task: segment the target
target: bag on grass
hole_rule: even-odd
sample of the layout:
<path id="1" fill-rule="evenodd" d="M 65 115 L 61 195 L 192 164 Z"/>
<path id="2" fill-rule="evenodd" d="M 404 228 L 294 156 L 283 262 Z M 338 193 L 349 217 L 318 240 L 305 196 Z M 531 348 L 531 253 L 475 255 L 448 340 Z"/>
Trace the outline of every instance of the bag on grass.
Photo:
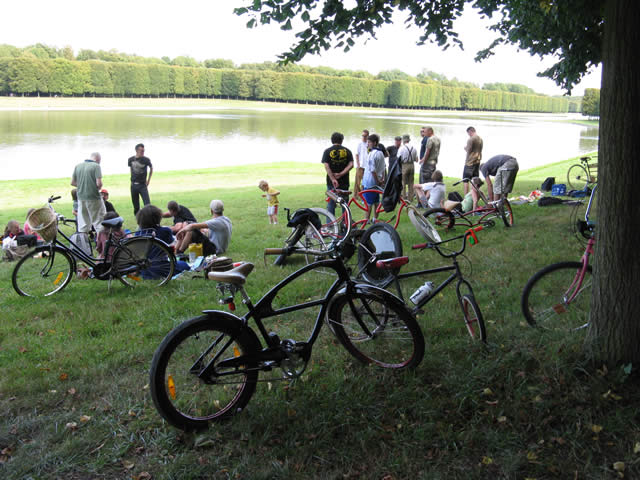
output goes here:
<path id="1" fill-rule="evenodd" d="M 561 199 L 552 197 L 543 197 L 538 200 L 538 206 L 542 206 L 541 207 L 545 206 L 556 205 L 564 203 L 565 201 Z"/>
<path id="2" fill-rule="evenodd" d="M 462 202 L 463 200 L 463 198 L 459 192 L 455 191 L 448 193 L 448 200 L 456 202 Z"/>
<path id="3" fill-rule="evenodd" d="M 543 191 L 551 191 L 553 186 L 555 183 L 555 177 L 549 177 L 545 179 L 540 188 Z"/>
<path id="4" fill-rule="evenodd" d="M 566 195 L 566 185 L 564 184 L 554 184 L 551 189 L 551 194 L 554 196 L 562 196 Z"/>

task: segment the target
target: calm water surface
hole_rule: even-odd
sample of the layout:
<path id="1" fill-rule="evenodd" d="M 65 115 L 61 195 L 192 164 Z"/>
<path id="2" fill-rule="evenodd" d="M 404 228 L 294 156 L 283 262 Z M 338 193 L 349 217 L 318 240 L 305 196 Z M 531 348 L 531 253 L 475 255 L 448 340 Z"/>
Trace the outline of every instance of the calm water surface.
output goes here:
<path id="1" fill-rule="evenodd" d="M 454 112 L 414 112 L 374 109 L 345 109 L 315 108 L 286 110 L 270 108 L 203 108 L 183 109 L 146 109 L 44 110 L 0 111 L 0 180 L 32 178 L 70 177 L 75 164 L 97 151 L 102 154 L 102 166 L 104 175 L 128 172 L 127 158 L 134 154 L 134 144 L 143 142 L 156 171 L 163 171 L 285 161 L 319 163 L 323 150 L 329 146 L 331 133 L 338 130 L 345 135 L 345 145 L 355 151 L 361 132 L 365 128 L 380 135 L 384 145 L 392 144 L 394 136 L 409 133 L 414 144 L 419 147 L 419 130 L 421 125 L 431 125 L 442 140 L 439 167 L 446 176 L 460 176 L 465 156 L 463 148 L 467 139 L 465 128 L 473 124 L 484 141 L 484 159 L 503 152 L 518 157 L 521 169 L 554 162 L 597 149 L 598 128 L 563 122 L 570 119 L 579 119 L 580 115 L 509 114 Z"/>

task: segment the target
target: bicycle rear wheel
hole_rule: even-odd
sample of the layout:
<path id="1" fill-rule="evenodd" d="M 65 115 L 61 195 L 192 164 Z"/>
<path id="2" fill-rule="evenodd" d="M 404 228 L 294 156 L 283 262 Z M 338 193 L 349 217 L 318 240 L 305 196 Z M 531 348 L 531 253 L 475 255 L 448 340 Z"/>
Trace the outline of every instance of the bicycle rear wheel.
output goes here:
<path id="1" fill-rule="evenodd" d="M 73 258 L 61 248 L 44 246 L 33 249 L 18 261 L 12 273 L 12 282 L 14 290 L 22 296 L 39 297 L 46 297 L 58 292 L 65 288 L 71 280 L 75 270 Z"/>
<path id="2" fill-rule="evenodd" d="M 567 182 L 570 188 L 576 190 L 583 190 L 589 182 L 589 175 L 586 169 L 581 165 L 577 164 L 570 167 L 567 174 Z"/>
<path id="3" fill-rule="evenodd" d="M 218 367 L 219 362 L 255 352 L 261 348 L 254 333 L 237 319 L 218 315 L 202 315 L 184 322 L 169 333 L 155 352 L 150 369 L 150 382 L 151 394 L 156 408 L 163 418 L 175 427 L 187 431 L 205 429 L 210 422 L 216 422 L 234 415 L 247 405 L 256 388 L 258 372 L 255 364 L 235 367 Z M 210 375 L 202 376 L 204 370 L 213 362 L 213 368 Z"/>
<path id="4" fill-rule="evenodd" d="M 578 277 L 583 267 L 582 262 L 561 262 L 545 267 L 531 277 L 524 288 L 521 299 L 521 309 L 529 325 L 552 329 L 573 330 L 585 327 L 589 321 L 592 280 L 592 266 L 588 265 L 581 285 L 578 285 Z"/>
<path id="5" fill-rule="evenodd" d="M 387 285 L 399 271 L 399 269 L 378 269 L 375 261 L 402 256 L 402 242 L 396 230 L 388 224 L 384 223 L 377 223 L 368 228 L 364 233 L 358 245 L 358 270 L 363 280 L 374 285 L 383 286 Z"/>
<path id="6" fill-rule="evenodd" d="M 114 251 L 112 259 L 112 269 L 116 277 L 124 284 L 131 287 L 143 286 L 148 287 L 156 287 L 164 285 L 170 281 L 174 273 L 175 267 L 175 258 L 169 247 L 164 243 L 152 237 L 141 237 L 125 239 Z"/>
<path id="7" fill-rule="evenodd" d="M 498 203 L 498 210 L 505 226 L 509 227 L 513 226 L 514 222 L 514 218 L 512 208 L 510 202 L 505 198 Z"/>
<path id="8" fill-rule="evenodd" d="M 372 363 L 384 368 L 399 369 L 416 367 L 424 356 L 424 338 L 421 330 L 414 318 L 404 305 L 400 304 L 388 293 L 389 298 L 364 292 L 359 292 L 352 295 L 344 295 L 335 299 L 331 309 L 329 320 L 332 330 L 338 339 L 351 355 L 364 363 Z"/>

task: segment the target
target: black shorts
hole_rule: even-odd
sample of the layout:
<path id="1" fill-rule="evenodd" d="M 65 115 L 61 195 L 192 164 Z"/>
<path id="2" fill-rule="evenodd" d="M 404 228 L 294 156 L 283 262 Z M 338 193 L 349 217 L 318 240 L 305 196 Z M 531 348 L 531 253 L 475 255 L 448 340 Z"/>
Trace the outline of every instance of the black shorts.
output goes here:
<path id="1" fill-rule="evenodd" d="M 192 231 L 191 243 L 202 243 L 203 247 L 203 256 L 207 256 L 216 254 L 217 250 L 216 246 L 212 243 L 208 237 L 203 234 L 200 230 L 196 229 Z"/>
<path id="2" fill-rule="evenodd" d="M 472 166 L 467 166 L 465 165 L 463 172 L 462 179 L 466 178 L 471 179 L 479 176 L 479 164 L 476 164 Z"/>

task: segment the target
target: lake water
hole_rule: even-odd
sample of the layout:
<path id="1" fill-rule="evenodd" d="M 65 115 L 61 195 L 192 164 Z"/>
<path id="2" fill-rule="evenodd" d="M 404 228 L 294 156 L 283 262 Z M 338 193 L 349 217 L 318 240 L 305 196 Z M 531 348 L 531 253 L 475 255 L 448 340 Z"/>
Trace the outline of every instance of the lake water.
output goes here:
<path id="1" fill-rule="evenodd" d="M 580 119 L 579 115 L 414 111 L 410 112 L 379 109 L 333 109 L 325 107 L 284 107 L 267 105 L 263 108 L 248 107 L 128 109 L 42 110 L 0 111 L 0 180 L 34 178 L 70 177 L 75 164 L 88 157 L 91 152 L 98 151 L 102 154 L 103 175 L 127 173 L 127 158 L 134 154 L 134 145 L 143 142 L 156 171 L 162 171 L 284 161 L 319 164 L 324 149 L 330 146 L 331 133 L 338 130 L 345 135 L 344 145 L 355 151 L 363 128 L 379 134 L 385 146 L 392 144 L 394 136 L 410 133 L 414 145 L 419 146 L 421 125 L 431 125 L 441 140 L 439 168 L 448 176 L 460 177 L 465 153 L 463 149 L 467 139 L 466 126 L 473 125 L 484 141 L 484 159 L 504 153 L 516 156 L 522 169 L 554 162 L 597 149 L 598 128 L 565 122 Z"/>

